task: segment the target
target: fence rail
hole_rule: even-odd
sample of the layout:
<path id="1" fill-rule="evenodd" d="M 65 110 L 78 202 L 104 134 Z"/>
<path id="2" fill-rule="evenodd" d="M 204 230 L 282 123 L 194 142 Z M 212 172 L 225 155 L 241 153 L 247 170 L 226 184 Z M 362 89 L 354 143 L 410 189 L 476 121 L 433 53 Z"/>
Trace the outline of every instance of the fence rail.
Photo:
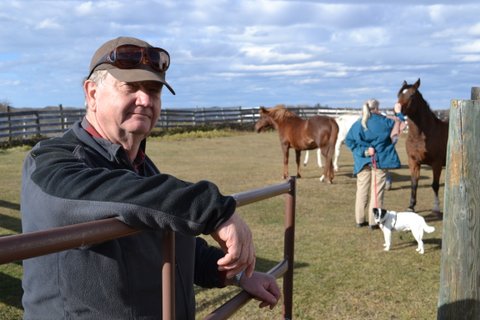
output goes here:
<path id="1" fill-rule="evenodd" d="M 26 140 L 39 137 L 49 137 L 61 134 L 75 122 L 82 119 L 85 114 L 85 109 L 64 108 L 60 105 L 56 107 L 51 107 L 47 109 L 31 110 L 14 109 L 7 107 L 7 112 L 0 112 L 0 143 L 10 142 L 14 140 Z M 188 128 L 206 126 L 230 125 L 235 126 L 252 125 L 259 119 L 258 108 L 228 107 L 212 107 L 208 108 L 182 109 L 163 109 L 155 127 L 165 130 L 176 128 Z M 346 114 L 361 114 L 361 109 L 313 107 L 287 107 L 304 119 L 317 115 L 325 115 L 334 117 Z M 447 119 L 449 110 L 435 110 L 435 114 L 441 119 Z M 392 111 L 386 109 L 387 113 Z"/>
<path id="2" fill-rule="evenodd" d="M 29 233 L 0 237 L 0 264 L 3 264 L 88 245 L 92 245 L 122 237 L 132 235 L 141 231 L 128 226 L 116 218 L 105 219 Z M 235 199 L 238 207 L 271 198 L 282 194 L 286 194 L 285 203 L 284 258 L 272 269 L 267 272 L 277 278 L 283 275 L 283 319 L 291 319 L 293 306 L 293 275 L 296 197 L 296 179 L 292 177 L 287 181 L 281 183 L 232 195 Z M 162 247 L 165 253 L 162 269 L 162 293 L 162 319 L 175 319 L 175 273 L 174 269 L 175 257 L 175 240 L 173 231 L 166 231 Z M 243 291 L 206 317 L 208 320 L 228 318 L 252 298 L 248 293 Z"/>
<path id="3" fill-rule="evenodd" d="M 79 109 L 63 108 L 61 105 L 55 109 L 25 110 L 8 108 L 7 112 L 0 112 L 0 141 L 7 141 L 29 139 L 36 137 L 48 137 L 61 134 L 75 122 L 82 119 L 85 114 L 85 109 Z M 186 127 L 207 126 L 223 125 L 227 124 L 238 125 L 245 125 L 252 124 L 258 120 L 258 108 L 226 107 L 213 107 L 209 108 L 181 109 L 163 109 L 155 127 L 157 128 L 166 129 Z M 307 118 L 317 114 L 334 116 L 349 113 L 359 113 L 359 110 L 349 109 L 333 109 L 317 107 L 290 107 L 288 108 L 303 118 Z"/>

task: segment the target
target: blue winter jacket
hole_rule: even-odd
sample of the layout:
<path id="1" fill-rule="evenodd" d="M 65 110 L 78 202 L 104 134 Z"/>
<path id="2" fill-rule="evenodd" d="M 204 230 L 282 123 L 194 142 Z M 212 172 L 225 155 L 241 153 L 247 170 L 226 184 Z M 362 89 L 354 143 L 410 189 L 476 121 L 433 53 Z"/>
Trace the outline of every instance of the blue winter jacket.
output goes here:
<path id="1" fill-rule="evenodd" d="M 372 166 L 372 158 L 365 154 L 369 147 L 375 148 L 375 158 L 377 167 L 381 169 L 390 169 L 399 168 L 401 164 L 397 153 L 391 139 L 390 134 L 394 125 L 395 121 L 379 114 L 373 113 L 367 121 L 367 129 L 362 128 L 361 118 L 353 124 L 348 133 L 345 142 L 346 146 L 352 151 L 354 162 L 354 174 L 358 174 L 366 165 Z M 396 115 L 403 121 L 403 114 Z"/>
<path id="2" fill-rule="evenodd" d="M 148 156 L 137 174 L 123 148 L 106 140 L 92 137 L 85 131 L 79 122 L 61 137 L 43 141 L 36 145 L 26 157 L 23 169 L 21 207 L 23 232 L 30 232 L 106 218 L 115 217 L 133 227 L 145 230 L 137 234 L 93 245 L 24 260 L 23 291 L 24 319 L 161 319 L 162 284 L 161 277 L 162 255 L 162 229 L 176 230 L 176 319 L 194 319 L 195 309 L 193 283 L 206 287 L 222 287 L 224 280 L 218 270 L 216 262 L 223 254 L 220 249 L 208 246 L 204 240 L 195 236 L 202 234 L 210 234 L 233 214 L 236 204 L 232 197 L 221 195 L 215 184 L 205 181 L 190 183 L 159 172 Z"/>

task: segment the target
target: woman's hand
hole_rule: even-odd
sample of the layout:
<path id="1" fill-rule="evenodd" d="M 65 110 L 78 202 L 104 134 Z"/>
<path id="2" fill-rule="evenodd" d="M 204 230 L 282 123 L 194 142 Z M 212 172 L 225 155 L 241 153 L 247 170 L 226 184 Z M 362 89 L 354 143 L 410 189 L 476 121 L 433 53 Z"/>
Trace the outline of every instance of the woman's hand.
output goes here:
<path id="1" fill-rule="evenodd" d="M 402 109 L 402 108 L 401 104 L 397 102 L 394 106 L 394 110 L 395 114 L 400 113 Z"/>

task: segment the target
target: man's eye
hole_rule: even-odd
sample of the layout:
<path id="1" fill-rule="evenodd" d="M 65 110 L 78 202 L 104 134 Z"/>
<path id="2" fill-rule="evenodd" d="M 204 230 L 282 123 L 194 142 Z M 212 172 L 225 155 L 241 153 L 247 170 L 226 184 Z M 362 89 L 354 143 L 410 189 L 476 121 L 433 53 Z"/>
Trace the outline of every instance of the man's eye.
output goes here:
<path id="1" fill-rule="evenodd" d="M 139 90 L 139 85 L 134 83 L 127 83 L 125 87 L 128 92 L 134 92 Z"/>
<path id="2" fill-rule="evenodd" d="M 160 94 L 162 87 L 162 85 L 153 85 L 151 86 L 145 86 L 145 90 L 150 94 Z"/>

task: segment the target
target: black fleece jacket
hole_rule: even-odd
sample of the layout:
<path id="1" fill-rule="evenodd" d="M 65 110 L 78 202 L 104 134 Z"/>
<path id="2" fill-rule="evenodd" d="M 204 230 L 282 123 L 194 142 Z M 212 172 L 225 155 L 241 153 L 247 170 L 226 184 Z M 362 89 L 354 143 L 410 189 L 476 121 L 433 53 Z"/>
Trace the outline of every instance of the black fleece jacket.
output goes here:
<path id="1" fill-rule="evenodd" d="M 200 234 L 209 234 L 232 215 L 235 209 L 235 200 L 231 197 L 222 195 L 214 184 L 204 181 L 189 183 L 159 172 L 148 156 L 137 174 L 134 170 L 124 149 L 103 139 L 94 138 L 84 130 L 81 123 L 77 123 L 61 137 L 43 141 L 37 144 L 25 158 L 23 170 L 21 204 L 23 233 L 111 217 L 115 217 L 132 227 L 143 229 L 141 233 L 92 246 L 75 249 L 24 260 L 23 291 L 24 319 L 161 319 L 161 271 L 162 253 L 161 248 L 162 230 L 167 229 L 176 231 L 176 314 L 178 319 L 194 319 L 195 309 L 193 283 L 206 287 L 223 287 L 222 275 L 218 272 L 216 262 L 223 254 L 221 250 L 208 246 L 203 239 L 195 237 Z"/>

